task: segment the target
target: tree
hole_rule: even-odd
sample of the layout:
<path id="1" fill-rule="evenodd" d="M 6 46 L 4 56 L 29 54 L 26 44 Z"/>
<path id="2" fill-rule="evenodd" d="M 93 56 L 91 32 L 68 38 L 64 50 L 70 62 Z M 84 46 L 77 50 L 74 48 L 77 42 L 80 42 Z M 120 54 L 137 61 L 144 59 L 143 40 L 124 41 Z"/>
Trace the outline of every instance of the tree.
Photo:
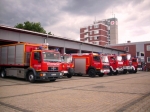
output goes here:
<path id="1" fill-rule="evenodd" d="M 36 23 L 27 21 L 25 22 L 23 23 L 25 24 L 20 23 L 13 27 L 27 30 L 43 33 L 47 33 L 46 32 L 42 26 L 41 26 L 40 22 Z"/>
<path id="2" fill-rule="evenodd" d="M 50 31 L 48 34 L 48 35 L 52 35 Z"/>

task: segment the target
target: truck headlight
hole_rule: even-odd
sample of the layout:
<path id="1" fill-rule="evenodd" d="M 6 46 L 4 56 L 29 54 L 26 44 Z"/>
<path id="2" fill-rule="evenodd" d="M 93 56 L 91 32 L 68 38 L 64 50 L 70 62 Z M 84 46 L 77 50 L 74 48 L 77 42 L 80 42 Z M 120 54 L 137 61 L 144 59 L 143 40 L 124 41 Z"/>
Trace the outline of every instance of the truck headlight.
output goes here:
<path id="1" fill-rule="evenodd" d="M 43 76 L 46 76 L 46 73 L 43 73 Z"/>
<path id="2" fill-rule="evenodd" d="M 62 73 L 60 73 L 60 76 L 62 76 Z"/>

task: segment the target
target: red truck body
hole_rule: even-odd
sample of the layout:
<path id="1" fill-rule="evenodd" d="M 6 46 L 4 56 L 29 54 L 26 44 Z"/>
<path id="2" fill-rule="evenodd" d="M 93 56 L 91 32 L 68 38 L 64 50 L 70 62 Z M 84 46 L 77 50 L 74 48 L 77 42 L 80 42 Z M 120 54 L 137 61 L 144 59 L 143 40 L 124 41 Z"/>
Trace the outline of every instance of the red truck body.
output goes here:
<path id="1" fill-rule="evenodd" d="M 80 54 L 72 54 L 73 62 L 74 62 L 74 66 L 75 74 L 80 74 L 84 75 L 87 74 L 91 77 L 96 77 L 94 76 L 99 75 L 101 77 L 105 74 L 109 73 L 110 72 L 109 68 L 109 64 L 107 56 L 102 56 L 98 54 L 94 53 L 82 53 Z"/>
<path id="2" fill-rule="evenodd" d="M 0 46 L 0 51 L 1 55 L 0 60 L 0 73 L 1 77 L 10 76 L 18 77 L 20 78 L 24 78 L 30 81 L 30 82 L 34 82 L 36 80 L 47 80 L 54 81 L 58 78 L 61 78 L 63 74 L 61 71 L 62 71 L 62 65 L 60 57 L 60 53 L 56 51 L 52 50 L 47 50 L 48 47 L 44 45 L 38 44 L 20 43 L 19 44 L 15 44 Z"/>
<path id="3" fill-rule="evenodd" d="M 121 57 L 122 55 L 123 63 L 123 73 L 126 74 L 127 72 L 132 73 L 136 73 L 137 71 L 137 62 L 135 63 L 133 62 L 134 58 L 131 58 L 131 54 L 120 54 Z"/>
<path id="4" fill-rule="evenodd" d="M 141 59 L 136 57 L 132 57 L 132 64 L 135 68 L 137 70 L 133 72 L 136 73 L 138 69 L 139 70 L 142 70 L 142 66 Z"/>
<path id="5" fill-rule="evenodd" d="M 123 64 L 122 57 L 121 56 L 113 55 L 107 55 L 108 57 L 109 62 L 110 66 L 110 73 L 107 75 L 113 75 L 111 74 L 117 75 L 119 73 L 123 72 Z"/>
<path id="6" fill-rule="evenodd" d="M 72 56 L 69 54 L 63 54 L 62 53 L 61 58 L 63 65 L 62 71 L 64 74 L 64 76 L 68 76 L 66 77 L 71 78 L 74 74 L 74 68 L 73 70 L 74 65 L 73 67 Z"/>

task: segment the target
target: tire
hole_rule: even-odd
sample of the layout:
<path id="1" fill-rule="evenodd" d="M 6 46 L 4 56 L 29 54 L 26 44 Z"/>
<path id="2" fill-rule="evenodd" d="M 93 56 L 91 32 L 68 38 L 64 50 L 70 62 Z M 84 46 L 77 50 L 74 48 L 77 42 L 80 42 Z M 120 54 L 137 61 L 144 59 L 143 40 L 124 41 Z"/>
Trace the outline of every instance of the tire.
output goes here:
<path id="1" fill-rule="evenodd" d="M 116 72 L 113 72 L 114 75 L 117 75 L 118 73 L 117 69 Z"/>
<path id="2" fill-rule="evenodd" d="M 72 77 L 72 74 L 67 74 L 67 77 L 70 78 Z"/>
<path id="3" fill-rule="evenodd" d="M 110 72 L 106 75 L 112 76 L 113 74 L 113 72 L 111 68 L 110 67 Z"/>
<path id="4" fill-rule="evenodd" d="M 5 70 L 1 70 L 0 74 L 1 78 L 5 78 L 6 77 L 6 73 Z"/>
<path id="5" fill-rule="evenodd" d="M 136 70 L 135 68 L 134 73 L 137 73 L 137 69 Z"/>
<path id="6" fill-rule="evenodd" d="M 126 74 L 127 72 L 127 70 L 125 68 L 123 71 L 123 74 Z"/>
<path id="7" fill-rule="evenodd" d="M 134 70 L 133 69 L 129 71 L 128 72 L 132 74 L 133 72 L 134 74 Z"/>
<path id="8" fill-rule="evenodd" d="M 29 72 L 28 77 L 29 82 L 34 83 L 35 81 L 35 77 L 33 73 L 34 72 Z"/>
<path id="9" fill-rule="evenodd" d="M 104 73 L 100 73 L 99 76 L 99 77 L 103 77 L 104 75 Z"/>
<path id="10" fill-rule="evenodd" d="M 51 83 L 52 82 L 56 81 L 56 79 L 50 79 Z"/>
<path id="11" fill-rule="evenodd" d="M 89 69 L 88 74 L 90 77 L 95 77 L 96 73 L 94 69 Z"/>

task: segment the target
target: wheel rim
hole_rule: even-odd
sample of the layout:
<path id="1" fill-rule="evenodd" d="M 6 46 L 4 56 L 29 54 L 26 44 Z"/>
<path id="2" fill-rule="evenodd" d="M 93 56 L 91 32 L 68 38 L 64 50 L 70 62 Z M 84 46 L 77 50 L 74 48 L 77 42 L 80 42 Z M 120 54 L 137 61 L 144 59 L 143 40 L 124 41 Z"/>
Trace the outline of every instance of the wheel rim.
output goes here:
<path id="1" fill-rule="evenodd" d="M 31 82 L 34 78 L 34 76 L 33 75 L 29 75 L 29 79 Z"/>

